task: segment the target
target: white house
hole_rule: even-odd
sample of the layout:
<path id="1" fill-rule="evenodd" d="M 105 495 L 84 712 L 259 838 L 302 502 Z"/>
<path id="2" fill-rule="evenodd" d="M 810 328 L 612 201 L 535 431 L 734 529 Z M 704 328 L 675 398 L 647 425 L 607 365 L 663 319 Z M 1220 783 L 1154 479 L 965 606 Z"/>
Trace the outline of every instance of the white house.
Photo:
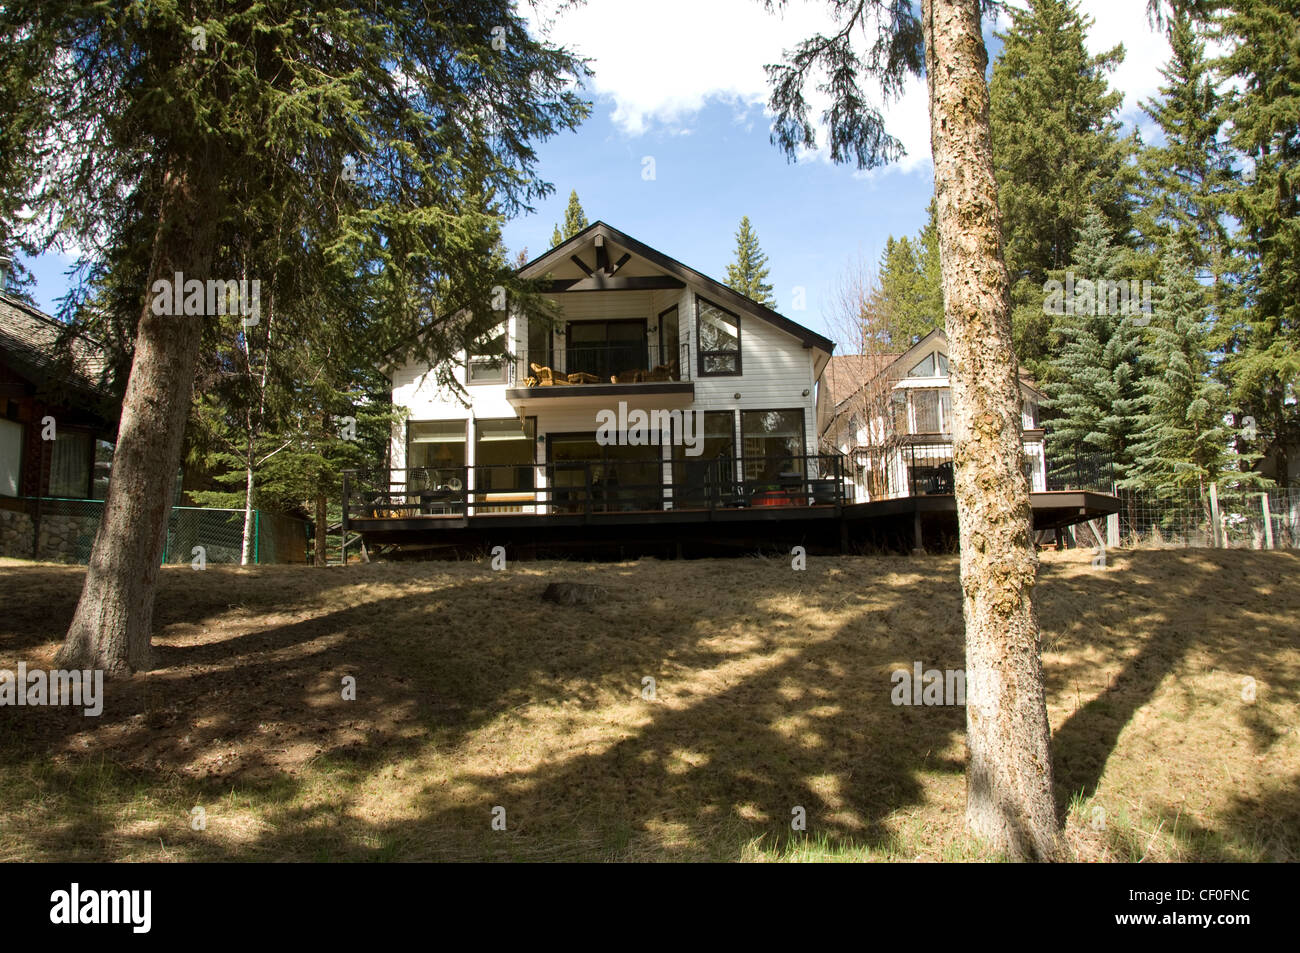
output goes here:
<path id="1" fill-rule="evenodd" d="M 902 353 L 835 356 L 824 378 L 831 412 L 824 421 L 823 442 L 847 457 L 847 478 L 853 483 L 855 500 L 862 502 L 901 497 L 953 492 L 951 415 L 952 410 L 947 339 L 942 330 L 933 331 Z M 1020 379 L 1022 428 L 1026 475 L 1032 492 L 1046 491 L 1044 436 L 1038 413 L 1044 396 L 1023 374 Z"/>
<path id="2" fill-rule="evenodd" d="M 819 422 L 830 410 L 819 406 L 818 382 L 831 357 L 833 342 L 600 221 L 520 268 L 521 277 L 549 282 L 544 288 L 563 316 L 554 328 L 509 309 L 501 331 L 509 359 L 461 354 L 454 372 L 469 398 L 439 386 L 430 366 L 408 363 L 392 370 L 392 399 L 409 417 L 391 445 L 395 482 L 407 481 L 401 501 L 421 500 L 418 515 L 659 511 L 698 506 L 812 505 L 827 501 L 816 494 L 840 486 L 836 462 L 818 456 Z"/>

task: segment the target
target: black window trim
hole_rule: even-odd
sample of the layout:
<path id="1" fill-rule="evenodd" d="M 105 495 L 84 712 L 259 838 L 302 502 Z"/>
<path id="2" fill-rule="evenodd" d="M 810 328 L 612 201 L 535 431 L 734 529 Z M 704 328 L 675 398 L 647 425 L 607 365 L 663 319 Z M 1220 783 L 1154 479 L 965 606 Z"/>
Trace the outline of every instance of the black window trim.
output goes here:
<path id="1" fill-rule="evenodd" d="M 696 319 L 695 324 L 697 355 L 697 372 L 700 377 L 729 377 L 743 375 L 742 356 L 742 337 L 741 316 L 702 295 L 695 294 Z M 702 302 L 730 316 L 735 320 L 737 344 L 735 350 L 712 350 L 706 351 L 701 347 L 702 339 L 700 332 Z M 736 369 L 732 371 L 705 371 L 706 358 L 713 356 L 731 356 L 734 352 Z"/>

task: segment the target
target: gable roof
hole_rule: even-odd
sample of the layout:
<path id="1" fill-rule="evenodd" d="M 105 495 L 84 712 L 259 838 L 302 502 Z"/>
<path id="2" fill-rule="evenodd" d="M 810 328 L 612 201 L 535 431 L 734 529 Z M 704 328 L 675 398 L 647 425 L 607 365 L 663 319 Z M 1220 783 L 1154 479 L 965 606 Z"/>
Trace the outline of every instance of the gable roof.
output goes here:
<path id="1" fill-rule="evenodd" d="M 75 334 L 70 341 L 71 360 L 61 360 L 56 341 L 68 330 L 66 325 L 23 301 L 6 294 L 0 294 L 0 346 L 5 358 L 19 373 L 35 382 L 52 382 L 72 387 L 85 395 L 100 398 L 112 398 L 106 383 L 108 368 L 104 347 L 84 334 Z"/>
<path id="2" fill-rule="evenodd" d="M 842 413 L 842 405 L 862 391 L 880 380 L 904 380 L 912 367 L 937 345 L 939 349 L 948 354 L 946 332 L 941 328 L 935 328 L 905 350 L 872 354 L 838 355 L 832 357 L 822 378 L 827 381 L 834 417 Z M 1024 369 L 1019 369 L 1019 385 L 1041 399 L 1046 396 Z"/>
<path id="3" fill-rule="evenodd" d="M 806 347 L 815 348 L 830 355 L 835 347 L 834 342 L 694 269 L 598 220 L 570 238 L 522 266 L 517 272 L 522 278 L 538 278 L 569 262 L 570 256 L 597 236 L 601 236 L 613 244 L 685 282 L 698 285 L 721 304 L 743 309 L 796 338 Z"/>

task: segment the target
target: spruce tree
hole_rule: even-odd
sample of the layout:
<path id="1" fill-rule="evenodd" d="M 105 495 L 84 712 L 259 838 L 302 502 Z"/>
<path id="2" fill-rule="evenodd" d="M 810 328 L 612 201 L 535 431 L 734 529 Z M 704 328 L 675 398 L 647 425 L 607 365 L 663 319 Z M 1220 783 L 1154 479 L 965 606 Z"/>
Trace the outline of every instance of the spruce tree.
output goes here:
<path id="1" fill-rule="evenodd" d="M 585 229 L 589 226 L 589 222 L 579 200 L 576 190 L 571 190 L 566 208 L 563 226 L 555 225 L 552 236 L 552 248 L 557 246 Z"/>
<path id="2" fill-rule="evenodd" d="M 1118 281 L 1124 252 L 1113 245 L 1108 221 L 1097 209 L 1090 209 L 1082 222 L 1070 269 L 1060 275 L 1069 279 L 1061 283 L 1074 292 L 1062 298 L 1063 310 L 1052 327 L 1059 343 L 1047 387 L 1049 398 L 1049 461 L 1058 472 L 1068 472 L 1077 459 L 1098 454 L 1111 465 L 1118 479 L 1126 476 L 1132 464 L 1132 449 L 1137 429 L 1142 382 L 1140 359 L 1140 328 L 1150 317 L 1136 310 L 1137 302 L 1116 300 L 1101 283 Z"/>
<path id="3" fill-rule="evenodd" d="M 17 0 L 0 6 L 0 101 L 7 119 L 0 140 L 0 220 L 27 208 L 25 243 L 41 249 L 66 239 L 93 250 L 101 299 L 112 302 L 132 358 L 110 484 L 80 599 L 58 665 L 126 674 L 151 667 L 152 612 L 165 527 L 200 353 L 212 326 L 204 301 L 188 294 L 179 314 L 170 291 L 175 273 L 192 282 L 275 279 L 299 287 L 297 312 L 306 322 L 308 291 L 347 287 L 310 264 L 342 272 L 345 261 L 376 276 L 383 292 L 368 300 L 382 326 L 435 366 L 443 366 L 477 327 L 498 321 L 490 305 L 498 285 L 525 299 L 531 292 L 487 255 L 499 216 L 485 207 L 483 195 L 494 196 L 510 215 L 550 190 L 536 175 L 535 141 L 576 125 L 588 111 L 572 86 L 586 71 L 570 53 L 535 38 L 508 0 L 463 0 L 434 23 L 425 7 L 385 2 L 365 6 L 274 0 L 252 6 L 203 0 L 179 5 Z M 312 301 L 326 321 L 336 298 Z M 298 265 L 304 247 L 325 250 Z M 47 161 L 50 142 L 59 143 L 58 162 Z"/>
<path id="4" fill-rule="evenodd" d="M 727 286 L 753 300 L 768 307 L 775 307 L 775 300 L 772 295 L 772 285 L 764 280 L 769 276 L 768 256 L 762 252 L 757 236 L 747 216 L 743 216 L 736 234 L 735 261 L 727 266 L 726 281 Z"/>
<path id="5" fill-rule="evenodd" d="M 1231 129 L 1230 143 L 1244 158 L 1244 181 L 1229 195 L 1228 210 L 1241 224 L 1235 235 L 1243 278 L 1240 302 L 1219 334 L 1225 349 L 1224 365 L 1238 422 L 1249 416 L 1255 419 L 1259 442 L 1252 449 L 1267 450 L 1275 462 L 1279 484 L 1291 486 L 1299 469 L 1293 448 L 1300 444 L 1300 411 L 1294 398 L 1300 387 L 1300 185 L 1300 31 L 1296 27 L 1296 4 L 1291 0 L 1237 0 L 1217 10 L 1210 29 L 1231 50 L 1217 65 L 1234 88 L 1226 98 L 1224 116 Z M 1247 447 L 1253 442 L 1239 433 L 1238 446 Z"/>
<path id="6" fill-rule="evenodd" d="M 1177 11 L 1167 27 L 1172 57 L 1160 71 L 1165 80 L 1156 98 L 1143 102 L 1142 108 L 1163 133 L 1164 144 L 1145 147 L 1139 155 L 1141 205 L 1135 216 L 1135 226 L 1150 248 L 1165 249 L 1172 238 L 1180 255 L 1217 288 L 1229 267 L 1229 238 L 1224 216 L 1227 195 L 1233 183 L 1231 158 L 1220 134 L 1223 118 L 1219 83 L 1205 54 L 1205 44 L 1194 21 L 1186 12 Z M 1161 255 L 1162 272 L 1166 255 Z"/>
<path id="7" fill-rule="evenodd" d="M 1204 289 L 1196 280 L 1192 263 L 1177 249 L 1171 247 L 1162 258 L 1161 286 L 1150 325 L 1144 332 L 1142 343 L 1143 363 L 1149 371 L 1143 380 L 1138 429 L 1132 450 L 1133 465 L 1122 485 L 1130 487 L 1196 486 L 1202 490 L 1229 472 L 1241 473 L 1246 468 L 1230 447 L 1231 433 L 1225 422 L 1228 397 L 1225 386 L 1214 377 L 1209 349 L 1210 321 L 1204 302 Z"/>
<path id="8" fill-rule="evenodd" d="M 1094 56 L 1088 52 L 1084 41 L 1092 23 L 1073 0 L 1030 0 L 1026 9 L 1009 8 L 1011 27 L 1000 35 L 1004 46 L 995 64 L 990 85 L 990 118 L 1006 257 L 1012 283 L 1013 321 L 1018 356 L 1035 377 L 1043 379 L 1052 355 L 1042 288 L 1049 271 L 1064 268 L 1071 261 L 1080 212 L 1090 206 L 1101 210 L 1113 235 L 1128 235 L 1134 174 L 1129 164 L 1137 139 L 1121 137 L 1116 114 L 1123 96 L 1109 86 L 1107 76 L 1124 58 L 1122 45 Z"/>

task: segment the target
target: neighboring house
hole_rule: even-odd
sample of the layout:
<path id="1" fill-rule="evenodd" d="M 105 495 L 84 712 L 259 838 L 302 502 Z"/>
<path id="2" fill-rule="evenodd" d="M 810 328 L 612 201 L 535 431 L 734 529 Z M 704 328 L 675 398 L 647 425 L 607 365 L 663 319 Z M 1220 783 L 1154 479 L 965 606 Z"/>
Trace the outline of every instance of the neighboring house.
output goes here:
<path id="1" fill-rule="evenodd" d="M 66 353 L 61 357 L 55 343 L 66 326 L 25 302 L 0 293 L 0 497 L 55 497 L 77 499 L 102 499 L 105 494 L 117 426 L 117 407 L 105 383 L 106 369 L 101 346 L 82 335 L 73 338 Z"/>
<path id="2" fill-rule="evenodd" d="M 826 374 L 825 383 L 833 408 L 823 427 L 823 443 L 848 457 L 847 477 L 853 483 L 855 499 L 866 502 L 884 499 L 953 492 L 952 410 L 947 341 L 942 330 L 934 330 L 903 353 L 835 356 Z M 1026 473 L 1032 493 L 1047 490 L 1044 433 L 1039 424 L 1039 408 L 1045 397 L 1023 374 L 1020 380 L 1022 425 Z"/>
<path id="3" fill-rule="evenodd" d="M 522 278 L 549 280 L 548 294 L 563 314 L 555 328 L 510 311 L 495 344 L 515 359 L 461 354 L 454 373 L 468 394 L 468 403 L 438 384 L 430 366 L 409 363 L 391 370 L 393 401 L 410 415 L 392 443 L 393 482 L 399 492 L 389 500 L 423 502 L 418 515 L 662 511 L 692 507 L 814 504 L 837 463 L 818 457 L 819 391 L 818 382 L 835 346 L 830 340 L 600 221 L 520 268 Z M 681 412 L 699 411 L 702 453 L 692 457 L 683 444 Z M 611 415 L 617 420 L 618 442 L 598 439 L 600 423 Z M 647 414 L 645 433 L 637 432 L 638 411 Z"/>

